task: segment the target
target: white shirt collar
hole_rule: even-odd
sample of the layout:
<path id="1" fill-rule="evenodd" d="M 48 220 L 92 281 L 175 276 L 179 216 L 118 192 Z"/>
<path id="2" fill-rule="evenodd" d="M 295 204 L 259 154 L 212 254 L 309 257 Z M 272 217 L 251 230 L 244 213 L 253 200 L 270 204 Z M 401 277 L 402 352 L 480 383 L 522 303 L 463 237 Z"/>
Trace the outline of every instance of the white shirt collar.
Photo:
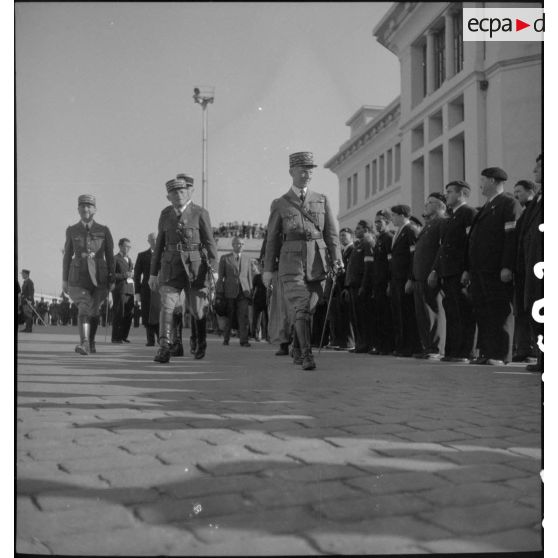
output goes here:
<path id="1" fill-rule="evenodd" d="M 82 220 L 80 220 L 80 221 L 84 227 L 85 228 L 89 228 L 90 230 L 92 226 L 94 222 L 92 219 L 89 223 L 86 223 Z"/>
<path id="2" fill-rule="evenodd" d="M 298 197 L 300 197 L 301 193 L 304 193 L 305 197 L 306 196 L 308 188 L 297 188 L 297 187 L 293 185 L 291 189 L 295 194 Z"/>
<path id="3" fill-rule="evenodd" d="M 181 215 L 191 202 L 192 204 L 192 200 L 189 200 L 186 204 L 179 209 L 174 208 L 175 211 L 177 215 Z"/>

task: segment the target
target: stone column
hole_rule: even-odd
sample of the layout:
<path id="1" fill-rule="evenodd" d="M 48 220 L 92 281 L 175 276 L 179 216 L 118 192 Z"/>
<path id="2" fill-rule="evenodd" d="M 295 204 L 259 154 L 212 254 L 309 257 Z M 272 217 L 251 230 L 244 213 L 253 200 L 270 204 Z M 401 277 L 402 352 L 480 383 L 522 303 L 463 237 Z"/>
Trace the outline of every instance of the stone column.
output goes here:
<path id="1" fill-rule="evenodd" d="M 451 78 L 455 74 L 454 57 L 454 39 L 453 16 L 453 12 L 449 11 L 445 15 L 445 68 L 446 80 Z"/>

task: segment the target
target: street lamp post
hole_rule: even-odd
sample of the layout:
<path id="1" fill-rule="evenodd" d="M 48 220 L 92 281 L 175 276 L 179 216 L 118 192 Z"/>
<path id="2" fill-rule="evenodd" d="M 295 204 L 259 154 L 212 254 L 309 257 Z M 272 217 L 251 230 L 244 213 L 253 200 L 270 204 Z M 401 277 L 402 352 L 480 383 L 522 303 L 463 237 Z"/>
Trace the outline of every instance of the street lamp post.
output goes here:
<path id="1" fill-rule="evenodd" d="M 207 110 L 207 105 L 214 102 L 214 87 L 210 86 L 204 86 L 202 87 L 195 87 L 193 98 L 196 103 L 201 105 L 202 109 L 202 207 L 208 209 L 208 192 L 207 169 L 207 125 L 208 121 Z"/>

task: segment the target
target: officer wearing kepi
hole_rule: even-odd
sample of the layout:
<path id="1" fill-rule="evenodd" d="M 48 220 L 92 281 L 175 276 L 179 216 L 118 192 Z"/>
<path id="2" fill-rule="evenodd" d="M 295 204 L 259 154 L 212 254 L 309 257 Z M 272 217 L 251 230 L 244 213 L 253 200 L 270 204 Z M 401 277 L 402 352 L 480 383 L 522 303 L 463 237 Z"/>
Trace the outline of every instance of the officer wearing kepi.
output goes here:
<path id="1" fill-rule="evenodd" d="M 78 327 L 80 342 L 75 348 L 76 352 L 83 355 L 96 352 L 95 337 L 99 321 L 99 307 L 106 298 L 109 290 L 114 288 L 114 250 L 113 239 L 109 228 L 94 221 L 96 210 L 96 200 L 93 195 L 85 194 L 78 197 L 78 211 L 81 219 L 78 223 L 67 228 L 63 260 L 63 275 L 62 288 L 78 306 Z"/>
<path id="2" fill-rule="evenodd" d="M 170 361 L 170 337 L 173 324 L 173 313 L 182 289 L 186 291 L 186 302 L 192 316 L 192 326 L 191 351 L 197 359 L 204 358 L 206 349 L 206 318 L 209 302 L 208 269 L 214 268 L 217 255 L 217 251 L 207 210 L 193 203 L 194 179 L 188 174 L 180 174 L 166 183 L 167 199 L 173 204 L 162 211 L 159 219 L 157 239 L 151 262 L 149 285 L 152 290 L 160 289 L 161 307 L 159 321 L 159 349 L 153 361 L 163 363 Z"/>
<path id="3" fill-rule="evenodd" d="M 295 338 L 293 352 L 294 362 L 302 365 L 303 370 L 310 370 L 316 368 L 311 349 L 311 317 L 324 293 L 325 280 L 330 267 L 335 272 L 343 267 L 339 245 L 338 233 L 335 219 L 326 196 L 307 189 L 315 166 L 312 152 L 297 152 L 289 156 L 290 172 L 293 183 L 288 192 L 272 202 L 268 224 L 263 280 L 265 285 L 269 287 L 273 274 L 276 258 L 278 258 L 278 275 L 282 285 L 287 303 L 294 315 Z"/>

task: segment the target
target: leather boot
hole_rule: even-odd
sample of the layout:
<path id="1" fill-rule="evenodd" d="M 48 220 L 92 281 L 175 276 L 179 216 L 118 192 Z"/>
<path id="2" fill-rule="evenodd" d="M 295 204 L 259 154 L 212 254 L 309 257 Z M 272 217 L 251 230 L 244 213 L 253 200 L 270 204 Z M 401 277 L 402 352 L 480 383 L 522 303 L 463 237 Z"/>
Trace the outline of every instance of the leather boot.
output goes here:
<path id="1" fill-rule="evenodd" d="M 96 353 L 96 346 L 95 339 L 96 333 L 99 323 L 99 316 L 92 316 L 90 319 L 89 343 L 90 347 L 90 353 Z"/>
<path id="2" fill-rule="evenodd" d="M 90 351 L 89 340 L 89 336 L 90 326 L 88 317 L 79 317 L 78 320 L 78 330 L 80 337 L 80 342 L 75 348 L 75 352 L 82 355 L 88 355 Z"/>
<path id="3" fill-rule="evenodd" d="M 146 346 L 154 346 L 155 344 L 155 329 L 153 325 L 149 324 L 148 324 L 144 327 L 146 327 L 146 333 L 147 341 Z"/>
<path id="4" fill-rule="evenodd" d="M 302 364 L 302 356 L 300 339 L 297 334 L 296 327 L 293 336 L 293 341 L 291 351 L 291 355 L 293 358 L 293 364 L 298 364 L 296 365 Z"/>
<path id="5" fill-rule="evenodd" d="M 197 344 L 196 323 L 196 319 L 192 316 L 191 315 L 190 322 L 190 329 L 191 333 L 190 338 L 190 353 L 195 356 L 197 349 Z"/>
<path id="6" fill-rule="evenodd" d="M 195 354 L 195 359 L 200 359 L 204 358 L 206 350 L 207 345 L 206 338 L 206 317 L 200 320 L 196 320 L 197 346 Z"/>
<path id="7" fill-rule="evenodd" d="M 312 353 L 311 344 L 311 340 L 310 321 L 305 319 L 297 319 L 295 322 L 295 329 L 296 335 L 299 339 L 301 351 L 302 369 L 305 370 L 311 370 L 316 368 L 316 367 Z"/>
<path id="8" fill-rule="evenodd" d="M 171 335 L 172 319 L 172 315 L 167 316 L 166 315 L 162 316 L 161 315 L 159 348 L 154 358 L 154 362 L 165 363 L 170 362 L 170 351 L 169 347 L 170 345 L 169 340 Z"/>
<path id="9" fill-rule="evenodd" d="M 275 355 L 280 356 L 284 356 L 289 354 L 289 343 L 281 343 L 280 346 L 279 350 L 275 353 Z"/>
<path id="10" fill-rule="evenodd" d="M 173 314 L 173 339 L 172 343 L 170 347 L 170 352 L 171 356 L 184 356 L 184 353 L 182 341 L 182 315 Z"/>

